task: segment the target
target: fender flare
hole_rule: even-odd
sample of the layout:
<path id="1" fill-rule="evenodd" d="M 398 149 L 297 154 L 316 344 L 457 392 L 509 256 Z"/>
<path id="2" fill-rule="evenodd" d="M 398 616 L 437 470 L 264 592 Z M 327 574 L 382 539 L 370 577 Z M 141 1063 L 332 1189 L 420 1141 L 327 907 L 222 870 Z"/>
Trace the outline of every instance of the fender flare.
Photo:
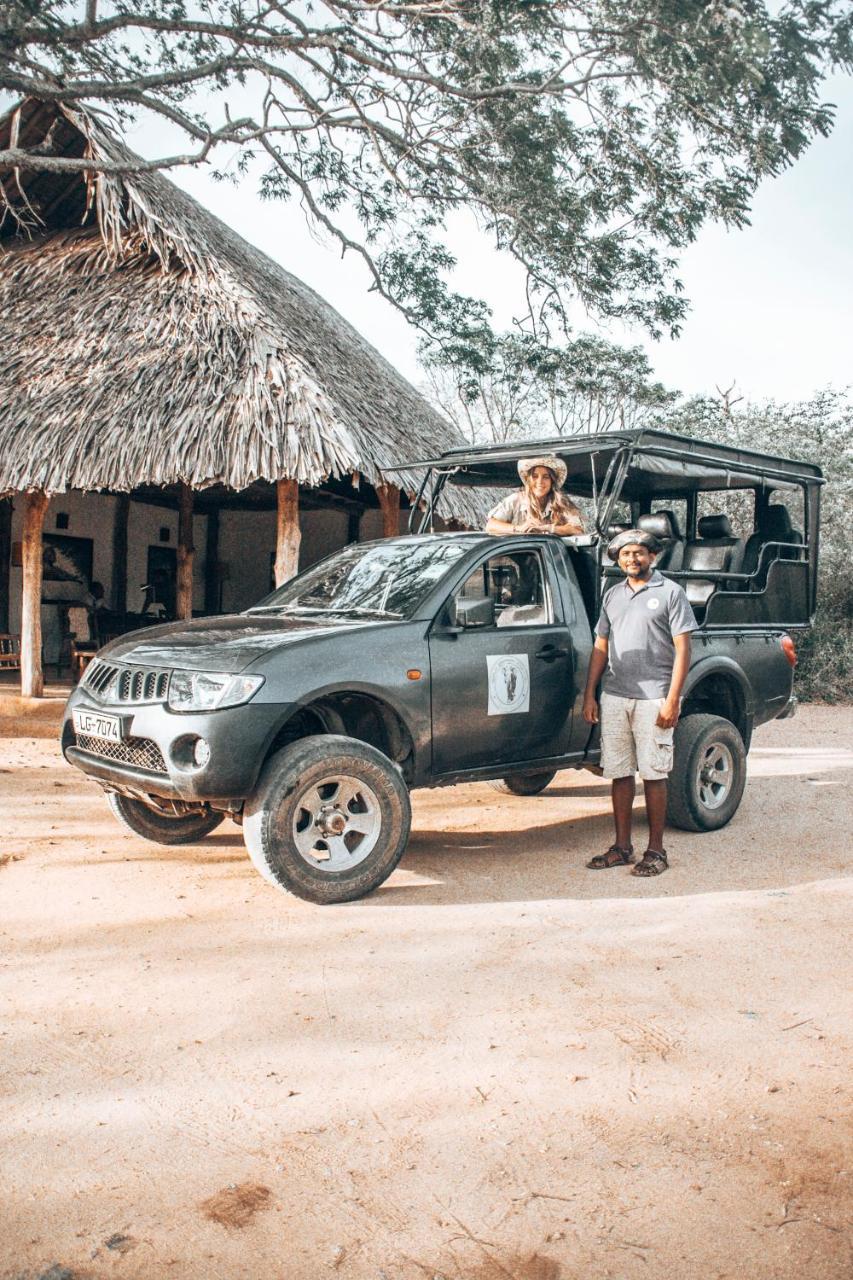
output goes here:
<path id="1" fill-rule="evenodd" d="M 749 680 L 742 668 L 730 657 L 723 655 L 716 655 L 701 659 L 689 670 L 682 697 L 686 701 L 704 680 L 710 677 L 722 677 L 734 684 L 743 698 L 744 714 L 746 722 L 746 741 L 748 746 L 755 714 L 755 696 Z"/>

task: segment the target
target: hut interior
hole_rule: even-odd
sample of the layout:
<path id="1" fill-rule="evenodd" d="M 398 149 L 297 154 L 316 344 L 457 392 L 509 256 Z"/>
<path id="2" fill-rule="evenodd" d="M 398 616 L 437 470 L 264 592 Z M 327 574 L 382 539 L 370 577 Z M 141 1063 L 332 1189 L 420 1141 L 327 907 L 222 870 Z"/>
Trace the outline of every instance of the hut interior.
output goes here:
<path id="1" fill-rule="evenodd" d="M 93 631 L 92 642 L 163 616 L 182 617 L 243 609 L 296 571 L 349 542 L 400 532 L 420 476 L 396 469 L 391 485 L 382 470 L 462 443 L 456 432 L 384 358 L 324 300 L 158 173 L 132 171 L 135 159 L 96 111 L 49 107 L 28 98 L 0 120 L 0 143 L 81 161 L 74 172 L 0 168 L 0 632 L 20 633 L 22 692 L 37 697 L 43 690 L 43 664 L 69 661 L 72 636 L 83 653 L 82 626 Z M 465 493 L 453 493 L 438 516 L 465 524 L 478 524 L 483 513 Z M 113 166 L 107 173 L 85 168 L 93 158 Z"/>

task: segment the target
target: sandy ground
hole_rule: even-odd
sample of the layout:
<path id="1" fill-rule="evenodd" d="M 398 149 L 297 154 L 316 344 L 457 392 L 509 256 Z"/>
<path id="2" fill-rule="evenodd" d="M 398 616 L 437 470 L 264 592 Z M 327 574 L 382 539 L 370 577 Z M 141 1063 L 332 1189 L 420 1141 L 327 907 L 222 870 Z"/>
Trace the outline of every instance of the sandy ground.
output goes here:
<path id="1" fill-rule="evenodd" d="M 632 1280 L 636 1277 L 831 1280 L 851 1277 L 851 808 L 853 712 L 807 707 L 795 720 L 759 730 L 750 759 L 751 778 L 738 818 L 718 835 L 670 835 L 672 870 L 656 882 L 583 870 L 583 861 L 608 843 L 607 787 L 587 774 L 564 774 L 537 800 L 499 796 L 483 784 L 416 795 L 412 845 L 398 873 L 369 900 L 321 909 L 278 893 L 256 876 L 230 823 L 197 847 L 157 850 L 117 828 L 100 792 L 61 762 L 47 723 L 23 729 L 42 736 L 0 738 L 0 930 L 0 1277 L 280 1280 L 333 1276 L 346 1280 Z"/>

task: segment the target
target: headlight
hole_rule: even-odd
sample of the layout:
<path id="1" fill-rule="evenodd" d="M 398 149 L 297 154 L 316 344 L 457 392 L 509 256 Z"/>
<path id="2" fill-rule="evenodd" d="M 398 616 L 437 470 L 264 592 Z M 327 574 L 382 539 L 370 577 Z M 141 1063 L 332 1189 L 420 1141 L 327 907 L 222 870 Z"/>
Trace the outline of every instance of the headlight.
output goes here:
<path id="1" fill-rule="evenodd" d="M 235 706 L 248 702 L 265 681 L 263 676 L 232 675 L 225 673 L 174 671 L 171 676 L 168 697 L 168 707 L 174 711 L 191 712 L 209 710 Z"/>

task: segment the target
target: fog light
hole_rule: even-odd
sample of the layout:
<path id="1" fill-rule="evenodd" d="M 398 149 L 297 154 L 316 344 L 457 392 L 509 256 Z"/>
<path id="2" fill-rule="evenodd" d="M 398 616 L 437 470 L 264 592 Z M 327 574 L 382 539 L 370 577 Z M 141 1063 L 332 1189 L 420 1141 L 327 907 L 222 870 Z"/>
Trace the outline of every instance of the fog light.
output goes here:
<path id="1" fill-rule="evenodd" d="M 202 738 L 198 738 L 195 743 L 193 749 L 193 761 L 196 766 L 200 768 L 205 766 L 209 762 L 211 754 L 210 746 L 206 740 Z"/>

